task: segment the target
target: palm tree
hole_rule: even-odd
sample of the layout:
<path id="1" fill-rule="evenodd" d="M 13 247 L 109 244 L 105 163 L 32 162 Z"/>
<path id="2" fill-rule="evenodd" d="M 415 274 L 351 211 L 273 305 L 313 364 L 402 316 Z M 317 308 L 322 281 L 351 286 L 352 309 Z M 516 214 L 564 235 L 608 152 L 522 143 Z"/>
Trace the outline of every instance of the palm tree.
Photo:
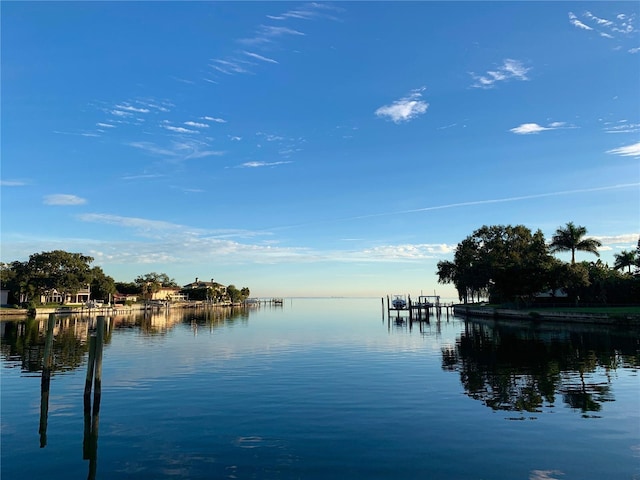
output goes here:
<path id="1" fill-rule="evenodd" d="M 553 235 L 549 250 L 553 253 L 558 252 L 571 251 L 571 265 L 575 264 L 575 250 L 590 252 L 599 257 L 597 249 L 602 245 L 600 241 L 590 238 L 584 238 L 587 232 L 586 228 L 582 226 L 577 226 L 572 222 L 568 222 L 565 227 L 559 227 Z"/>
<path id="2" fill-rule="evenodd" d="M 631 266 L 636 264 L 635 251 L 628 251 L 624 250 L 619 253 L 614 255 L 615 260 L 614 267 L 617 270 L 624 270 L 624 268 L 628 268 L 629 273 L 631 273 Z"/>

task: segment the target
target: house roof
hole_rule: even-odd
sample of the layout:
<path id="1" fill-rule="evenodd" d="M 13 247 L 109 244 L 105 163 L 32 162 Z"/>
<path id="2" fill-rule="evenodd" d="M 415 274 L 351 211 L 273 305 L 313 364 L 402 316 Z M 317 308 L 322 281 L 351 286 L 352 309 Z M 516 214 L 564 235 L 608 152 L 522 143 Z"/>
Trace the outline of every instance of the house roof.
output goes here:
<path id="1" fill-rule="evenodd" d="M 215 288 L 222 287 L 223 285 L 217 282 L 213 281 L 213 279 L 210 281 L 199 281 L 196 277 L 196 281 L 185 285 L 184 286 L 183 288 L 187 289 L 206 288 Z"/>

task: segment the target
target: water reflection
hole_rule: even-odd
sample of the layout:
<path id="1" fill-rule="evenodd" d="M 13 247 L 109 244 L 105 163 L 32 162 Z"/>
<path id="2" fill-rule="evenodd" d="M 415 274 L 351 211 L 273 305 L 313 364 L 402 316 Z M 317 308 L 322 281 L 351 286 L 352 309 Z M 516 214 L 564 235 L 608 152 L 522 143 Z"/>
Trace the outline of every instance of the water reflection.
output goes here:
<path id="1" fill-rule="evenodd" d="M 53 349 L 53 338 L 55 323 L 55 316 L 50 314 L 47 324 L 47 329 L 45 341 L 45 347 L 42 365 L 41 390 L 41 397 L 40 420 L 39 426 L 40 444 L 40 448 L 45 448 L 47 441 L 47 434 L 48 414 L 49 402 L 50 384 Z"/>
<path id="2" fill-rule="evenodd" d="M 97 317 L 96 332 L 94 336 L 91 336 L 89 344 L 89 356 L 87 364 L 87 372 L 84 393 L 84 425 L 83 448 L 83 459 L 89 460 L 89 467 L 88 480 L 95 479 L 97 468 L 97 450 L 100 404 L 101 400 L 102 366 L 103 350 L 105 327 L 105 321 L 104 317 Z M 94 394 L 92 403 L 91 399 L 92 387 Z"/>
<path id="3" fill-rule="evenodd" d="M 51 351 L 51 364 L 48 371 L 54 373 L 78 369 L 84 363 L 89 351 L 89 339 L 96 326 L 96 317 L 77 315 L 54 315 L 50 317 L 33 317 L 18 321 L 0 321 L 0 354 L 7 367 L 20 367 L 23 372 L 32 373 L 43 371 L 43 363 L 47 342 L 47 329 L 49 318 L 53 318 L 53 327 Z M 104 343 L 109 345 L 114 330 L 134 330 L 144 336 L 160 336 L 165 335 L 178 325 L 188 324 L 196 333 L 199 328 L 215 329 L 223 326 L 227 327 L 248 322 L 251 308 L 229 308 L 170 309 L 106 317 L 106 327 Z"/>
<path id="4" fill-rule="evenodd" d="M 601 410 L 603 402 L 615 401 L 611 389 L 611 372 L 624 368 L 636 368 L 640 365 L 639 332 L 620 331 L 604 327 L 577 327 L 571 326 L 557 327 L 528 324 L 524 326 L 500 322 L 480 320 L 469 320 L 455 346 L 442 348 L 442 365 L 445 370 L 458 371 L 463 386 L 470 397 L 479 400 L 492 409 L 499 410 L 539 413 L 554 406 L 558 396 L 567 406 L 580 411 L 585 418 Z"/>
<path id="5" fill-rule="evenodd" d="M 1 341 L 0 352 L 6 367 L 13 368 L 18 367 L 27 374 L 41 373 L 39 432 L 40 449 L 46 447 L 50 397 L 52 375 L 58 373 L 77 369 L 86 361 L 87 371 L 83 398 L 84 428 L 82 458 L 89 461 L 87 479 L 95 479 L 97 474 L 98 440 L 101 397 L 103 346 L 110 343 L 114 330 L 133 329 L 143 336 L 164 335 L 177 326 L 190 325 L 196 334 L 199 327 L 212 329 L 248 323 L 249 308 L 211 308 L 189 310 L 164 310 L 153 312 L 142 312 L 136 315 L 116 315 L 111 317 L 78 315 L 50 315 L 46 317 L 30 318 L 20 321 L 7 321 L 0 324 Z"/>

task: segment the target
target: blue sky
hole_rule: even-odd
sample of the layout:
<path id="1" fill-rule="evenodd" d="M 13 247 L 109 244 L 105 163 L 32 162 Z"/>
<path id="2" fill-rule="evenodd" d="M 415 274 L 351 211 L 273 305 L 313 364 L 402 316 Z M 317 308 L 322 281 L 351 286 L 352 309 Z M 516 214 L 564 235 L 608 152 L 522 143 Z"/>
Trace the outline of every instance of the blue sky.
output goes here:
<path id="1" fill-rule="evenodd" d="M 602 242 L 601 258 L 612 265 L 614 253 L 634 248 L 640 235 L 640 10 L 638 2 L 340 2 L 318 3 L 276 2 L 2 2 L 1 261 L 26 260 L 31 253 L 59 249 L 86 254 L 119 282 L 153 271 L 165 273 L 183 285 L 197 277 L 250 288 L 255 296 L 432 294 L 455 296 L 453 286 L 437 285 L 436 263 L 452 257 L 455 245 L 482 225 L 523 224 L 550 239 L 555 229 L 573 220 Z M 578 260 L 596 259 L 593 255 L 578 254 Z"/>

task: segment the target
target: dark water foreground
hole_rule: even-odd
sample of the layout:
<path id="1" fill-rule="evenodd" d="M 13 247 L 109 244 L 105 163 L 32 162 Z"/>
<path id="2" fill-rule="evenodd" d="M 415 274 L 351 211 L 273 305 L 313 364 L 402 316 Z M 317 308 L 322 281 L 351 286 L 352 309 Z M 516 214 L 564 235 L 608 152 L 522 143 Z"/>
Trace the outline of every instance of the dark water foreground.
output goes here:
<path id="1" fill-rule="evenodd" d="M 87 419 L 84 398 L 90 342 L 96 321 L 77 317 L 57 317 L 52 328 L 52 344 L 47 344 L 47 319 L 2 323 L 1 405 L 2 479 L 47 478 L 153 479 L 158 478 L 373 479 L 640 479 L 640 339 L 637 332 L 596 326 L 557 327 L 540 323 L 526 325 L 451 317 L 419 323 L 383 318 L 378 299 L 293 299 L 281 306 L 231 311 L 172 311 L 158 315 L 107 318 L 101 364 L 101 397 L 98 412 Z"/>

